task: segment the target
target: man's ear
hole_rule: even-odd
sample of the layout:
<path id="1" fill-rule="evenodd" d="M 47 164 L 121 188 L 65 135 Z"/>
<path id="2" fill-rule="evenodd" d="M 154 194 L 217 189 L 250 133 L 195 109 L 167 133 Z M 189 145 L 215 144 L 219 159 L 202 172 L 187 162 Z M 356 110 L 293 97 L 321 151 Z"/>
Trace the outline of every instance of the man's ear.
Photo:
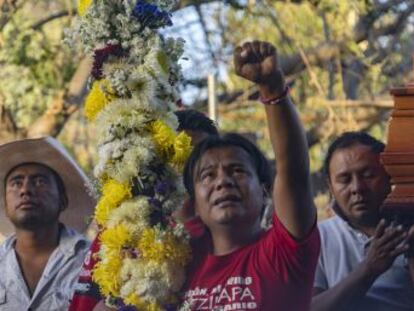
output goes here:
<path id="1" fill-rule="evenodd" d="M 63 198 L 62 198 L 60 194 L 59 199 L 59 209 L 60 213 L 64 211 L 68 206 L 67 201 Z"/>
<path id="2" fill-rule="evenodd" d="M 273 200 L 272 199 L 272 194 L 268 191 L 266 186 L 263 184 L 262 183 L 263 199 L 263 205 L 265 208 L 270 205 L 274 204 Z"/>

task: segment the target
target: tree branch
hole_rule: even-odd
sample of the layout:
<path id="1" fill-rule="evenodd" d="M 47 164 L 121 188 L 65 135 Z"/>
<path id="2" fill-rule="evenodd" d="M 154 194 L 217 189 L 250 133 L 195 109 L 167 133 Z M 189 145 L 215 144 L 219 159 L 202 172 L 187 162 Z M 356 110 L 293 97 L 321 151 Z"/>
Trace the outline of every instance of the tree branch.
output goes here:
<path id="1" fill-rule="evenodd" d="M 406 22 L 409 16 L 411 16 L 414 9 L 410 6 L 401 12 L 395 19 L 395 23 L 380 28 L 374 29 L 373 24 L 381 15 L 394 8 L 393 6 L 406 2 L 406 0 L 391 0 L 378 5 L 365 16 L 362 17 L 355 28 L 354 35 L 354 41 L 358 43 L 362 41 L 367 40 L 369 36 L 376 38 L 383 36 L 396 34 Z M 345 41 L 337 42 L 332 41 L 330 42 L 323 42 L 310 49 L 305 50 L 304 52 L 310 65 L 315 65 L 322 66 L 341 53 L 348 53 L 347 45 Z M 282 69 L 287 76 L 291 76 L 301 72 L 306 68 L 304 60 L 300 53 L 296 53 L 291 55 L 281 57 L 281 65 Z M 276 26 L 278 26 L 274 18 L 270 18 Z M 296 1 L 299 3 L 302 1 Z M 268 13 L 266 16 L 270 16 Z"/>
<path id="2" fill-rule="evenodd" d="M 4 106 L 4 97 L 1 93 L 0 96 L 0 139 L 1 143 L 2 143 L 19 138 L 21 136 L 18 128 L 14 120 L 12 115 L 8 109 Z"/>
<path id="3" fill-rule="evenodd" d="M 50 15 L 32 25 L 31 27 L 33 30 L 37 30 L 41 28 L 41 27 L 49 22 L 59 18 L 64 17 L 69 15 L 69 11 L 68 10 L 64 10 L 59 12 L 58 12 Z"/>
<path id="4" fill-rule="evenodd" d="M 195 5 L 195 7 L 202 29 L 204 33 L 205 38 L 205 42 L 208 48 L 211 58 L 212 58 L 215 65 L 216 68 L 217 66 L 217 60 L 216 55 L 215 55 L 209 39 L 210 34 L 209 33 L 206 22 L 205 22 L 203 14 L 199 5 Z"/>
<path id="5" fill-rule="evenodd" d="M 57 136 L 63 128 L 66 122 L 69 118 L 80 106 L 87 92 L 87 84 L 92 64 L 92 59 L 85 58 L 80 63 L 66 90 L 59 92 L 55 99 L 45 112 L 28 128 L 27 137 Z"/>
<path id="6" fill-rule="evenodd" d="M 216 0 L 184 0 L 180 1 L 176 8 L 177 11 L 186 7 L 193 6 L 193 5 L 198 6 L 205 4 L 216 2 L 220 2 Z M 241 4 L 236 0 L 225 0 L 224 3 L 229 5 L 234 8 L 239 9 L 243 9 L 247 6 Z"/>
<path id="7" fill-rule="evenodd" d="M 390 0 L 378 3 L 377 5 L 371 9 L 368 13 L 360 18 L 357 23 L 354 29 L 354 37 L 356 42 L 360 42 L 366 39 L 369 35 L 369 33 L 373 28 L 375 21 L 389 11 L 401 4 L 405 3 L 407 0 Z"/>

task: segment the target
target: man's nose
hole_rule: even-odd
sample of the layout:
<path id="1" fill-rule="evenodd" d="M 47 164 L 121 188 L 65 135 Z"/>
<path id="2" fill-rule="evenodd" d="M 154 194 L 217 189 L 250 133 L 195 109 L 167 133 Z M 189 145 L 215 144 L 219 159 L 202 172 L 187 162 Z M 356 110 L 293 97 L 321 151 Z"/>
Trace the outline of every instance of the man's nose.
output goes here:
<path id="1" fill-rule="evenodd" d="M 359 194 L 365 192 L 365 191 L 367 187 L 366 183 L 363 178 L 356 176 L 354 178 L 353 176 L 351 187 L 352 194 Z"/>
<path id="2" fill-rule="evenodd" d="M 233 187 L 234 185 L 234 181 L 232 177 L 229 173 L 224 170 L 219 170 L 217 177 L 216 186 L 217 189 L 220 189 L 224 187 Z"/>
<path id="3" fill-rule="evenodd" d="M 22 196 L 27 195 L 31 195 L 33 194 L 34 186 L 32 182 L 30 180 L 26 179 L 22 182 L 22 186 L 20 188 L 20 195 Z"/>

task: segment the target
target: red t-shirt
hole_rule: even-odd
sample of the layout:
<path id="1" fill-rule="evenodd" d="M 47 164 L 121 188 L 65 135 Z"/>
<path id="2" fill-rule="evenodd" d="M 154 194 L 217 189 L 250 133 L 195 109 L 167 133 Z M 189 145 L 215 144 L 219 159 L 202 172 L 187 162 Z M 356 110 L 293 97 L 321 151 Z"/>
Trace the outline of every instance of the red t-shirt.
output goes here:
<path id="1" fill-rule="evenodd" d="M 92 271 L 99 259 L 97 255 L 100 249 L 100 245 L 99 234 L 94 240 L 91 245 L 89 251 L 86 256 L 75 288 L 75 292 L 70 305 L 69 311 L 91 311 L 96 305 L 99 301 L 103 299 L 100 293 L 98 285 L 92 281 Z"/>
<path id="2" fill-rule="evenodd" d="M 189 267 L 187 283 L 185 287 L 185 300 L 192 301 L 191 310 L 216 310 L 225 311 L 229 310 L 292 311 L 304 311 L 309 309 L 315 269 L 319 253 L 320 245 L 319 233 L 316 224 L 307 238 L 299 242 L 294 239 L 274 215 L 272 228 L 265 232 L 256 242 L 223 256 L 215 256 L 209 253 L 210 238 L 208 234 L 204 234 L 193 242 L 193 261 Z"/>

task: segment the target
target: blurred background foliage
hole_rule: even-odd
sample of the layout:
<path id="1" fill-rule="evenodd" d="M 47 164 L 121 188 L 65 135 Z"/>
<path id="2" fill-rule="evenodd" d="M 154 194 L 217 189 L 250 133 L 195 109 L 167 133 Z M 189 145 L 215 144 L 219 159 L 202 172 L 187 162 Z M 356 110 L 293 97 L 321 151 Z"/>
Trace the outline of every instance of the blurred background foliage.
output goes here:
<path id="1" fill-rule="evenodd" d="M 218 106 L 218 125 L 222 131 L 234 131 L 247 134 L 272 158 L 262 107 L 256 102 L 257 92 L 252 86 L 235 76 L 232 65 L 233 48 L 247 40 L 268 40 L 276 45 L 280 55 L 280 63 L 292 88 L 291 94 L 299 109 L 308 134 L 316 202 L 321 207 L 327 206 L 328 200 L 320 168 L 329 140 L 346 130 L 365 130 L 382 140 L 386 140 L 386 123 L 393 103 L 388 91 L 394 86 L 406 84 L 411 76 L 414 30 L 414 2 L 410 0 L 280 0 L 276 1 L 240 0 L 217 1 L 209 0 L 189 0 L 180 2 L 174 15 L 174 26 L 163 31 L 166 36 L 180 36 L 186 40 L 186 54 L 182 63 L 185 79 L 182 83 L 182 94 L 185 105 L 207 112 L 207 75 L 214 75 L 217 84 L 216 95 Z M 29 1 L 0 0 L 0 142 L 25 137 L 48 135 L 57 136 L 72 151 L 86 171 L 91 172 L 95 157 L 94 129 L 83 118 L 81 108 L 87 85 L 90 62 L 74 47 L 70 48 L 63 43 L 64 29 L 69 27 L 76 14 L 76 2 L 71 0 L 33 0 Z"/>

